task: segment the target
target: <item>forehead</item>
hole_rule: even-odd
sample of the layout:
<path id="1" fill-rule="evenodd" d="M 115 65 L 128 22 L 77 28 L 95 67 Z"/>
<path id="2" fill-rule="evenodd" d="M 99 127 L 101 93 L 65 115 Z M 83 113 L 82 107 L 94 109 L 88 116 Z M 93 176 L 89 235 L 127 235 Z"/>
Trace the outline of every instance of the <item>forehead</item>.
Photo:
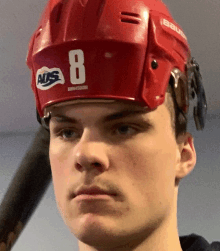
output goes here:
<path id="1" fill-rule="evenodd" d="M 78 103 L 74 102 L 70 102 L 52 106 L 46 109 L 45 113 L 51 112 L 51 121 L 56 122 L 70 122 L 75 124 L 80 123 L 93 123 L 95 120 L 97 125 L 100 124 L 111 122 L 121 119 L 136 118 L 147 120 L 150 122 L 150 118 L 146 115 L 150 111 L 145 107 L 141 106 L 136 103 L 132 102 L 124 102 L 119 101 L 113 102 L 95 102 L 82 102 Z"/>
<path id="2" fill-rule="evenodd" d="M 100 126 L 104 125 L 108 123 L 119 121 L 127 121 L 131 119 L 136 122 L 146 124 L 164 133 L 164 131 L 173 131 L 171 121 L 171 116 L 169 111 L 166 105 L 164 104 L 159 105 L 156 109 L 152 110 L 148 110 L 150 108 L 141 106 L 136 103 L 132 102 L 117 101 L 112 103 L 104 102 L 86 102 L 74 103 L 70 102 L 57 105 L 53 105 L 45 109 L 45 115 L 51 112 L 51 121 L 52 126 L 65 123 L 78 124 L 84 125 L 85 124 L 94 126 Z"/>
<path id="3" fill-rule="evenodd" d="M 80 102 L 64 102 L 57 105 L 53 105 L 45 109 L 45 115 L 51 112 L 51 121 L 64 123 L 62 122 L 81 123 L 92 123 L 101 124 L 109 122 L 123 119 L 127 118 L 139 119 L 153 125 L 161 124 L 165 130 L 166 125 L 171 127 L 170 114 L 165 104 L 158 106 L 155 110 L 151 110 L 147 107 L 143 107 L 132 101 L 127 102 L 121 101 L 108 102 L 102 101 L 97 102 L 94 100 L 84 102 Z"/>

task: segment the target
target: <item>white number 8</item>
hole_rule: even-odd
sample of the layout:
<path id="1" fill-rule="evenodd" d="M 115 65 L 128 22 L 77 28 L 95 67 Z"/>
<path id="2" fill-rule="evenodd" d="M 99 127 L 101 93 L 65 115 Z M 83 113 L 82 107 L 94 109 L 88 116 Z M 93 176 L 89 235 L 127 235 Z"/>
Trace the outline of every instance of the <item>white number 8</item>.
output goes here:
<path id="1" fill-rule="evenodd" d="M 69 51 L 69 61 L 71 66 L 70 69 L 70 80 L 73 85 L 78 84 L 84 84 L 86 79 L 85 76 L 84 56 L 84 54 L 82 50 L 78 49 L 79 50 L 73 50 Z"/>

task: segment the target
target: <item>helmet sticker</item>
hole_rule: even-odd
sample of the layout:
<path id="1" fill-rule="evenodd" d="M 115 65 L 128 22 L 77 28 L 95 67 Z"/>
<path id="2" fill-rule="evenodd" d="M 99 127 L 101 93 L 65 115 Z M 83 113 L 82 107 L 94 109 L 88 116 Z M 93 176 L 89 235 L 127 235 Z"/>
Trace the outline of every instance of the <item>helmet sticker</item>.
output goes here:
<path id="1" fill-rule="evenodd" d="M 65 80 L 62 72 L 61 69 L 57 68 L 48 69 L 50 68 L 43 66 L 45 67 L 43 67 L 37 71 L 36 78 L 36 84 L 37 88 L 43 90 L 47 90 L 54 86 L 58 84 L 64 84 Z"/>
<path id="2" fill-rule="evenodd" d="M 175 25 L 174 24 L 170 22 L 166 19 L 163 18 L 162 20 L 162 24 L 167 27 L 171 29 L 179 34 L 186 40 L 187 40 L 187 38 L 183 31 Z"/>
<path id="3" fill-rule="evenodd" d="M 80 84 L 84 84 L 86 80 L 85 72 L 84 59 L 84 54 L 82 50 L 78 49 L 79 50 L 73 50 L 69 51 L 69 61 L 71 66 L 70 71 L 71 77 L 70 75 L 71 82 L 73 85 Z"/>
<path id="4" fill-rule="evenodd" d="M 70 80 L 73 85 L 81 85 L 85 83 L 86 81 L 86 76 L 84 62 L 84 52 L 80 49 L 76 50 L 73 50 L 69 51 L 69 55 L 70 71 Z M 87 84 L 82 86 L 70 87 L 69 86 L 68 91 L 83 90 L 87 90 L 88 88 Z"/>

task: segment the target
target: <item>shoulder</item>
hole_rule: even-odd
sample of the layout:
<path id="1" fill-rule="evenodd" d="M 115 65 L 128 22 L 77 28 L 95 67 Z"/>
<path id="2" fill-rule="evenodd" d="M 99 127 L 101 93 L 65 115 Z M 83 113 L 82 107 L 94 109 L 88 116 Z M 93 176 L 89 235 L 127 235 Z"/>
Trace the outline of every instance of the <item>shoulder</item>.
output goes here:
<path id="1" fill-rule="evenodd" d="M 193 234 L 182 236 L 179 237 L 182 249 L 184 250 L 182 251 L 193 251 L 197 250 L 200 251 L 220 251 L 220 243 L 219 241 L 215 241 L 210 244 L 204 237 L 193 233 Z"/>

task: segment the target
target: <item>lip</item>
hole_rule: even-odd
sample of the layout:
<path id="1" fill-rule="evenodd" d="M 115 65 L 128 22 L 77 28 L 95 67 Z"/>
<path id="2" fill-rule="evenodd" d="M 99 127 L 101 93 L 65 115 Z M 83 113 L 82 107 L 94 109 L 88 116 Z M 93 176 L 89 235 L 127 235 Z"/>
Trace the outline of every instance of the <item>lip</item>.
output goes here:
<path id="1" fill-rule="evenodd" d="M 102 194 L 81 194 L 77 196 L 73 199 L 76 201 L 87 201 L 91 200 L 89 201 L 94 200 L 108 200 L 114 195 Z"/>
<path id="2" fill-rule="evenodd" d="M 88 187 L 84 186 L 83 186 L 76 190 L 77 191 L 73 194 L 72 198 L 78 197 L 83 198 L 94 198 L 103 198 L 111 196 L 116 196 L 116 194 L 112 191 L 108 191 L 97 186 Z"/>

